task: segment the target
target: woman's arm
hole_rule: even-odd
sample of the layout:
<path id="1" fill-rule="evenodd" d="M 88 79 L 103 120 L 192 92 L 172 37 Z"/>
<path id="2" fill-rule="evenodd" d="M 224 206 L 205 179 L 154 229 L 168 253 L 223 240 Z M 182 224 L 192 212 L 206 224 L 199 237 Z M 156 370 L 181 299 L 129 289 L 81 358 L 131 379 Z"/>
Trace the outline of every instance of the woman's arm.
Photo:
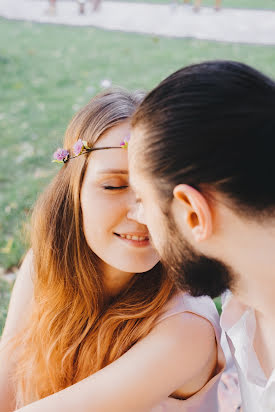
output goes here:
<path id="1" fill-rule="evenodd" d="M 51 396 L 20 409 L 18 412 L 59 412 L 63 409 L 67 412 L 148 412 L 152 408 L 179 388 L 183 394 L 185 389 L 188 395 L 197 392 L 212 376 L 217 354 L 215 337 L 212 325 L 204 319 L 191 313 L 181 313 L 173 316 L 162 321 L 154 328 L 150 334 L 136 344 L 126 353 L 117 360 L 103 369 L 82 381 Z"/>
<path id="2" fill-rule="evenodd" d="M 10 412 L 14 410 L 15 406 L 15 401 L 14 390 L 9 378 L 12 376 L 14 368 L 14 360 L 8 351 L 8 345 L 6 348 L 6 343 L 16 334 L 26 316 L 27 310 L 33 294 L 33 287 L 31 278 L 32 258 L 32 253 L 29 251 L 22 264 L 15 283 L 12 294 L 9 306 L 8 314 L 0 344 L 0 403 L 1 407 L 0 408 L 1 412 Z"/>

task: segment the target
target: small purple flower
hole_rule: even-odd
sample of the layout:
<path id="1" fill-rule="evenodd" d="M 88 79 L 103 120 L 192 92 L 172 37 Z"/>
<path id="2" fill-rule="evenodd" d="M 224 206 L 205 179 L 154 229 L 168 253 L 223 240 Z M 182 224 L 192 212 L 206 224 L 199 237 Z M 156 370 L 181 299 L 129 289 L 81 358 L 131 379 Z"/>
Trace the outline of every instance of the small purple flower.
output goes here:
<path id="1" fill-rule="evenodd" d="M 58 148 L 56 152 L 54 153 L 53 158 L 59 162 L 63 162 L 65 158 L 66 159 L 69 155 L 69 152 L 65 149 L 62 148 Z"/>
<path id="2" fill-rule="evenodd" d="M 82 152 L 82 151 L 84 147 L 83 141 L 80 139 L 74 144 L 73 149 L 73 151 L 76 157 L 77 156 Z"/>
<path id="3" fill-rule="evenodd" d="M 130 135 L 129 135 L 127 136 L 126 136 L 120 144 L 121 147 L 126 149 L 128 148 L 128 144 L 130 140 Z"/>

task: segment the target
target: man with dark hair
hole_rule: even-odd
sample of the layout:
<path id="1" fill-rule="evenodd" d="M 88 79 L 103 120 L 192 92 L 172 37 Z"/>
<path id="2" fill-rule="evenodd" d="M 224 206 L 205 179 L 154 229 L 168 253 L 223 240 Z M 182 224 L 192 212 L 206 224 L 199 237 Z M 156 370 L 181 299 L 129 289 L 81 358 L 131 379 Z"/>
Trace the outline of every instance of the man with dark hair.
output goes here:
<path id="1" fill-rule="evenodd" d="M 215 297 L 227 291 L 221 320 L 238 372 L 242 396 L 243 412 L 270 412 L 275 410 L 275 255 L 274 251 L 275 235 L 275 169 L 274 164 L 275 142 L 275 82 L 252 68 L 241 63 L 226 61 L 213 61 L 186 67 L 168 77 L 147 96 L 135 114 L 132 124 L 133 128 L 129 148 L 131 182 L 137 194 L 137 205 L 133 213 L 149 228 L 153 242 L 176 285 L 195 296 L 208 295 Z"/>

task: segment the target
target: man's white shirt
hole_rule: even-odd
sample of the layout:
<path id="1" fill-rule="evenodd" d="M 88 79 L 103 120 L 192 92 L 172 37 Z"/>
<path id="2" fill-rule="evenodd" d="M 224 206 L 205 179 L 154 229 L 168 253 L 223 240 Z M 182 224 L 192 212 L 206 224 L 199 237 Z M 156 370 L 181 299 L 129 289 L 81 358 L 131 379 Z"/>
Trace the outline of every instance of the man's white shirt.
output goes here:
<path id="1" fill-rule="evenodd" d="M 256 320 L 254 310 L 240 303 L 230 292 L 226 292 L 222 297 L 223 303 L 223 311 L 221 317 L 221 326 L 226 336 L 227 340 L 238 374 L 242 400 L 242 412 L 275 412 L 275 369 L 268 380 L 266 377 L 259 362 L 253 345 L 256 327 Z"/>

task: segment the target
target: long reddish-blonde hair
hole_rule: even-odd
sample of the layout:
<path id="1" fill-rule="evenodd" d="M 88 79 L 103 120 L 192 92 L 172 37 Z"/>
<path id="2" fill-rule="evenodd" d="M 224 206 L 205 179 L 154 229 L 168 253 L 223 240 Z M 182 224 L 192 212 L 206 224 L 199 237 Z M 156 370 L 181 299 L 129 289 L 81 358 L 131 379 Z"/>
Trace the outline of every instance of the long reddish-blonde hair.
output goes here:
<path id="1" fill-rule="evenodd" d="M 88 153 L 66 163 L 60 170 L 36 203 L 32 217 L 31 244 L 33 253 L 34 283 L 34 296 L 30 318 L 24 328 L 15 338 L 12 345 L 16 350 L 16 368 L 14 379 L 17 407 L 18 408 L 61 390 L 89 376 L 117 359 L 138 341 L 149 333 L 160 310 L 175 292 L 160 263 L 146 273 L 134 276 L 126 290 L 107 304 L 103 291 L 102 274 L 99 268 L 99 259 L 88 246 L 84 235 L 80 202 L 80 191 L 89 159 Z M 90 146 L 108 129 L 131 117 L 142 97 L 140 93 L 130 93 L 120 89 L 115 89 L 102 93 L 94 98 L 76 114 L 69 125 L 65 135 L 64 147 L 69 151 L 78 139 L 86 140 Z"/>

